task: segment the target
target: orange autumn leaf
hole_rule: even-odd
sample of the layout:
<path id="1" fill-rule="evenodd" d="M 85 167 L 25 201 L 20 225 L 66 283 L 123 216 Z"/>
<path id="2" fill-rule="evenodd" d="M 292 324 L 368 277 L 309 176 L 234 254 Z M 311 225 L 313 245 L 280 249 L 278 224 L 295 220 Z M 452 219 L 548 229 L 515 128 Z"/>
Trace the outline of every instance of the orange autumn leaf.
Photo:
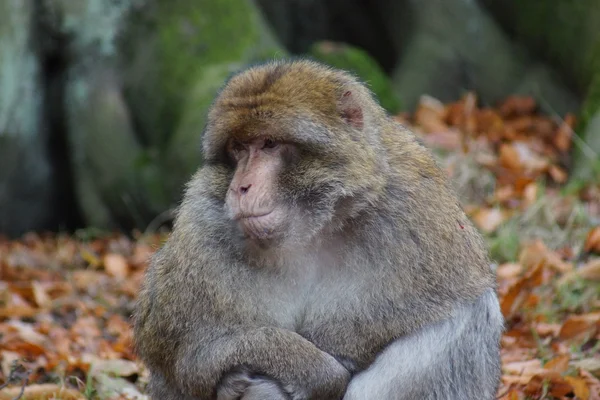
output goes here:
<path id="1" fill-rule="evenodd" d="M 568 176 L 567 172 L 563 169 L 555 165 L 551 165 L 549 168 L 548 172 L 550 176 L 555 182 L 560 183 L 564 183 L 568 180 Z"/>
<path id="2" fill-rule="evenodd" d="M 600 226 L 597 226 L 591 230 L 587 235 L 584 246 L 584 251 L 589 253 L 590 252 L 600 253 Z"/>
<path id="3" fill-rule="evenodd" d="M 126 278 L 129 273 L 129 266 L 124 256 L 120 254 L 111 253 L 104 255 L 102 263 L 104 267 L 108 274 L 114 277 L 119 278 Z"/>
<path id="4" fill-rule="evenodd" d="M 600 258 L 592 260 L 580 267 L 566 274 L 558 280 L 560 285 L 573 280 L 577 278 L 582 278 L 587 280 L 596 281 L 600 281 Z"/>
<path id="5" fill-rule="evenodd" d="M 581 400 L 588 400 L 590 397 L 590 391 L 586 382 L 584 379 L 576 377 L 566 376 L 564 379 L 572 386 L 574 394 Z"/>
<path id="6" fill-rule="evenodd" d="M 537 286 L 542 282 L 543 272 L 544 272 L 543 263 L 538 263 L 536 266 L 527 271 L 524 277 L 510 287 L 507 293 L 502 297 L 500 302 L 503 315 L 507 318 L 513 314 L 523 303 L 526 300 L 531 289 Z"/>
<path id="7" fill-rule="evenodd" d="M 504 100 L 504 101 L 498 108 L 500 113 L 504 118 L 512 116 L 519 115 L 531 114 L 535 110 L 536 106 L 535 100 L 531 97 L 527 96 L 510 96 Z"/>
<path id="8" fill-rule="evenodd" d="M 81 400 L 85 400 L 86 398 L 83 394 L 73 389 L 69 389 L 55 384 L 50 384 L 33 384 L 26 387 L 22 398 L 25 400 L 42 399 Z M 4 388 L 0 393 L 0 400 L 12 400 L 18 397 L 21 391 L 21 387 L 20 386 Z"/>
<path id="9" fill-rule="evenodd" d="M 570 149 L 572 143 L 573 129 L 575 125 L 575 116 L 572 114 L 567 114 L 558 129 L 557 129 L 553 138 L 553 144 L 559 151 L 564 152 L 568 152 Z"/>
<path id="10" fill-rule="evenodd" d="M 503 364 L 502 369 L 505 374 L 514 375 L 525 376 L 529 379 L 535 375 L 539 374 L 544 371 L 540 360 L 536 359 L 531 360 L 522 361 L 506 362 Z"/>
<path id="11" fill-rule="evenodd" d="M 445 109 L 443 104 L 433 97 L 424 95 L 422 96 L 415 112 L 415 123 L 422 128 L 425 133 L 429 133 L 442 132 L 448 130 L 448 125 L 444 122 L 445 114 Z"/>
<path id="12" fill-rule="evenodd" d="M 496 230 L 508 217 L 505 212 L 498 208 L 482 208 L 475 213 L 472 218 L 476 225 L 482 230 L 486 232 L 492 232 Z"/>
<path id="13" fill-rule="evenodd" d="M 544 369 L 551 370 L 561 373 L 565 373 L 569 366 L 570 356 L 568 355 L 561 355 L 559 356 L 554 358 L 549 361 L 544 365 Z"/>
<path id="14" fill-rule="evenodd" d="M 499 151 L 499 161 L 502 166 L 510 170 L 521 170 L 521 163 L 518 151 L 514 147 L 509 144 L 501 144 Z"/>
<path id="15" fill-rule="evenodd" d="M 590 392 L 590 400 L 592 399 L 597 400 L 595 399 L 600 399 L 600 379 L 595 376 L 591 373 L 585 370 L 581 370 L 579 374 L 582 379 L 586 382 L 586 385 Z"/>
<path id="16" fill-rule="evenodd" d="M 564 340 L 566 339 L 570 339 L 579 335 L 587 332 L 591 330 L 595 327 L 596 322 L 600 321 L 600 313 L 589 313 L 591 314 L 579 315 L 570 315 L 560 328 L 559 337 Z"/>
<path id="17" fill-rule="evenodd" d="M 534 265 L 542 263 L 552 269 L 562 273 L 565 273 L 573 269 L 572 265 L 563 261 L 557 253 L 547 248 L 542 241 L 538 240 L 530 241 L 523 247 L 519 256 L 519 262 L 527 269 Z"/>
<path id="18" fill-rule="evenodd" d="M 497 277 L 503 280 L 513 279 L 518 277 L 522 273 L 523 269 L 522 265 L 518 263 L 505 263 L 500 265 L 499 265 L 496 271 Z"/>

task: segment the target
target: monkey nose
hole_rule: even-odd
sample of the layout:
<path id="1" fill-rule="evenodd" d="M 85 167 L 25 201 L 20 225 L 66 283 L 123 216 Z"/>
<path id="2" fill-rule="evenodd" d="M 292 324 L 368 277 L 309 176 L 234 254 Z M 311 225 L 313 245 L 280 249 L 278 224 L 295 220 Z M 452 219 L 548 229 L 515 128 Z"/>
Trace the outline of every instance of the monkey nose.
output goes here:
<path id="1" fill-rule="evenodd" d="M 243 185 L 239 187 L 239 193 L 242 194 L 246 194 L 249 190 L 252 185 L 253 184 L 249 184 L 247 185 Z"/>

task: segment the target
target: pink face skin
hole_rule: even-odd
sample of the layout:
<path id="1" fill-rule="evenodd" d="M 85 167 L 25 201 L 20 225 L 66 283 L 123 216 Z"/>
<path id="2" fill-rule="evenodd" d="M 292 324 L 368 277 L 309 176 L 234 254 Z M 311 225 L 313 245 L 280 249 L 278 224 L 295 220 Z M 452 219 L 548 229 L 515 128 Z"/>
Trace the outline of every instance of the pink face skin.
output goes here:
<path id="1" fill-rule="evenodd" d="M 227 151 L 236 165 L 235 172 L 229 187 L 226 198 L 226 207 L 231 218 L 236 221 L 247 238 L 258 240 L 272 239 L 280 234 L 285 221 L 286 210 L 276 194 L 276 180 L 283 167 L 283 158 L 284 152 L 293 151 L 293 145 L 275 142 L 269 139 L 256 139 L 246 142 L 231 140 L 228 144 Z"/>

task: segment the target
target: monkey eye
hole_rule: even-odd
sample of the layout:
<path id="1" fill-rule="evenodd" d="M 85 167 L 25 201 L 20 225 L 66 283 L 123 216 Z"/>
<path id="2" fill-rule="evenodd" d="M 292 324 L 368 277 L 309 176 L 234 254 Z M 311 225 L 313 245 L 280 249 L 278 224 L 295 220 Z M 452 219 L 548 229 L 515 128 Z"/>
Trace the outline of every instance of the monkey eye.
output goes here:
<path id="1" fill-rule="evenodd" d="M 275 148 L 278 144 L 278 143 L 270 139 L 267 139 L 264 141 L 263 148 L 269 148 L 267 149 Z"/>
<path id="2" fill-rule="evenodd" d="M 230 143 L 230 150 L 236 153 L 243 151 L 245 148 L 244 144 L 237 140 L 232 140 Z"/>

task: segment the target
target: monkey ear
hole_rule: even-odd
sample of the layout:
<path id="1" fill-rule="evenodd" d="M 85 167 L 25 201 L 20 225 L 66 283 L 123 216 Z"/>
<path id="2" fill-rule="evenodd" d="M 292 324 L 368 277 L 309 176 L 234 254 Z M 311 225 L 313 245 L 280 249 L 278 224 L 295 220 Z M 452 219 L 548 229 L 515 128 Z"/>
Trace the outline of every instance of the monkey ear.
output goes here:
<path id="1" fill-rule="evenodd" d="M 363 129 L 363 111 L 358 101 L 351 91 L 347 90 L 342 96 L 339 102 L 339 109 L 341 117 L 354 127 L 359 129 Z"/>

